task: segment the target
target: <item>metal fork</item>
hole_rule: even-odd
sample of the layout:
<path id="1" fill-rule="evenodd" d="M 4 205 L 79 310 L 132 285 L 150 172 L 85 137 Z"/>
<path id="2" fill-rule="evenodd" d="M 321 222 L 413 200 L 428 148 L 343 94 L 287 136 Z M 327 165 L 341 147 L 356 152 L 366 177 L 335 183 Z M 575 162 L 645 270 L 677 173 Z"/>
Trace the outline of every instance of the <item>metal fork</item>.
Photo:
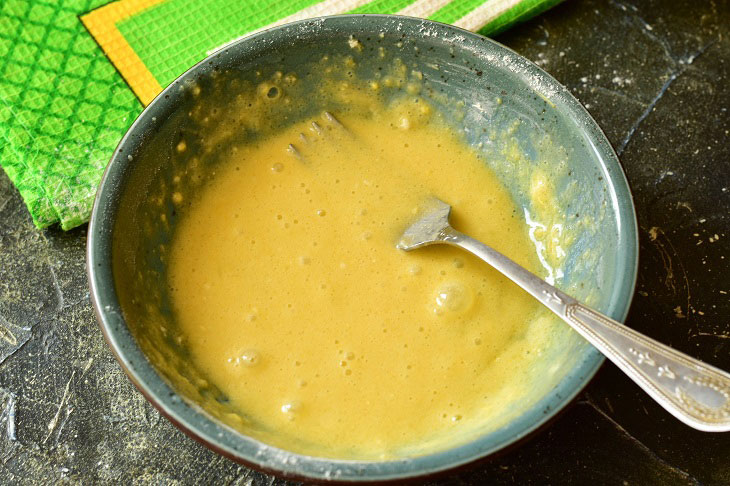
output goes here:
<path id="1" fill-rule="evenodd" d="M 437 198 L 428 204 L 418 220 L 406 229 L 397 245 L 399 249 L 407 251 L 434 244 L 446 244 L 459 247 L 472 253 L 489 264 L 520 286 L 561 318 L 613 362 L 670 413 L 687 425 L 702 431 L 721 432 L 730 430 L 730 374 L 677 351 L 635 331 L 616 321 L 590 308 L 544 281 L 494 249 L 456 230 L 449 225 L 450 206 Z"/>

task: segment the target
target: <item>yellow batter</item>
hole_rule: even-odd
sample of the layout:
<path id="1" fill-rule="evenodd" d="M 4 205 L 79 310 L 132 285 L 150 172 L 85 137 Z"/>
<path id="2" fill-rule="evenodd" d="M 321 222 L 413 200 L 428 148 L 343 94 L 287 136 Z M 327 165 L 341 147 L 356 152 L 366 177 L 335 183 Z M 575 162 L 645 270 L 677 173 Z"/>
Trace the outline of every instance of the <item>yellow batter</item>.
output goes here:
<path id="1" fill-rule="evenodd" d="M 522 215 L 496 178 L 461 140 L 436 121 L 429 121 L 430 108 L 412 102 L 378 109 L 369 118 L 336 113 L 342 127 L 323 116 L 303 122 L 264 140 L 237 148 L 181 218 L 169 255 L 169 283 L 174 311 L 195 361 L 247 419 L 269 430 L 266 440 L 289 450 L 323 456 L 367 458 L 391 457 L 428 446 L 438 448 L 455 436 L 478 429 L 503 412 L 505 405 L 524 394 L 527 384 L 519 379 L 530 364 L 530 344 L 523 337 L 538 305 L 526 294 L 483 262 L 458 249 L 441 246 L 405 253 L 394 246 L 422 202 L 435 195 L 453 206 L 453 226 L 489 244 L 535 272 L 537 267 Z M 183 207 L 188 195 L 175 193 L 172 200 Z"/>

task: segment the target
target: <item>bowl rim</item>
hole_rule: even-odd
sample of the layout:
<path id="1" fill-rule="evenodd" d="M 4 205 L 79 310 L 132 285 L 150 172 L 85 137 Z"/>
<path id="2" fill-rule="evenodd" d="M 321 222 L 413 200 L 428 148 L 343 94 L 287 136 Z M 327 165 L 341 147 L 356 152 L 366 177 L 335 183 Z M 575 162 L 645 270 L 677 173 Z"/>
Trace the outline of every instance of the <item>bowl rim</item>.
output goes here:
<path id="1" fill-rule="evenodd" d="M 523 439 L 547 423 L 582 391 L 604 361 L 604 357 L 594 347 L 587 348 L 584 357 L 560 383 L 531 409 L 503 427 L 460 446 L 413 458 L 382 461 L 342 460 L 301 455 L 273 447 L 239 433 L 215 420 L 198 406 L 181 399 L 149 363 L 126 326 L 116 294 L 111 267 L 111 243 L 113 239 L 114 201 L 120 196 L 124 170 L 132 163 L 123 150 L 129 145 L 138 147 L 140 133 L 149 125 L 154 113 L 166 106 L 168 98 L 190 77 L 231 49 L 246 49 L 246 45 L 258 40 L 286 38 L 286 34 L 316 33 L 323 22 L 356 34 L 361 22 L 380 22 L 382 30 L 407 25 L 414 33 L 425 26 L 437 30 L 438 34 L 461 36 L 462 42 L 456 43 L 456 48 L 491 51 L 501 54 L 496 61 L 515 63 L 523 80 L 537 80 L 540 86 L 549 88 L 571 118 L 579 122 L 600 163 L 619 222 L 619 244 L 625 251 L 626 257 L 616 263 L 617 273 L 607 313 L 621 322 L 626 318 L 635 289 L 638 270 L 638 227 L 634 205 L 627 179 L 614 150 L 603 132 L 584 107 L 565 87 L 535 64 L 496 41 L 451 25 L 417 18 L 392 15 L 359 14 L 328 16 L 302 20 L 266 29 L 237 40 L 203 59 L 173 81 L 141 112 L 120 141 L 103 174 L 95 199 L 88 228 L 86 260 L 91 302 L 104 337 L 123 370 L 146 399 L 183 432 L 215 451 L 245 465 L 284 477 L 309 480 L 347 482 L 393 481 L 432 475 L 482 459 Z"/>

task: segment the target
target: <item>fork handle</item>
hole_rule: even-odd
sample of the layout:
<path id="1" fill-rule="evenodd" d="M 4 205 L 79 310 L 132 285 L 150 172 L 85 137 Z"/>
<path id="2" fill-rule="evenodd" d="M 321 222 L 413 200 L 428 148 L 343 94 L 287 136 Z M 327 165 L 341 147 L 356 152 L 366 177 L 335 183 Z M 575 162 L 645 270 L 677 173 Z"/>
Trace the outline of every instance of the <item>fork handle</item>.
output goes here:
<path id="1" fill-rule="evenodd" d="M 699 430 L 711 432 L 730 431 L 730 374 L 660 343 L 588 307 L 549 284 L 494 249 L 448 226 L 439 237 L 440 241 L 466 250 L 481 258 L 532 295 L 567 323 L 621 369 L 664 408 L 684 423 Z"/>

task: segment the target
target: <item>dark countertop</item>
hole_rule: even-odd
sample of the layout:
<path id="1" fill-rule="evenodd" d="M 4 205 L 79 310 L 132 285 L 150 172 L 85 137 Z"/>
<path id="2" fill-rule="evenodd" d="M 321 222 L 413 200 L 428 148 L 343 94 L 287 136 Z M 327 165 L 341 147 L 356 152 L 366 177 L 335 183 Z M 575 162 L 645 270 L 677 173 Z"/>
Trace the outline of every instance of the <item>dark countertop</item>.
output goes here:
<path id="1" fill-rule="evenodd" d="M 727 0 L 685 2 L 680 0 L 584 1 L 570 0 L 497 39 L 532 60 L 565 84 L 587 106 L 618 152 L 634 194 L 640 229 L 640 269 L 637 290 L 627 323 L 634 328 L 719 367 L 730 370 L 730 84 L 730 6 Z M 0 483 L 78 483 L 233 484 L 240 485 L 285 483 L 229 462 L 188 438 L 159 415 L 131 385 L 105 345 L 89 303 L 84 263 L 85 227 L 66 233 L 56 229 L 35 231 L 18 194 L 0 170 Z M 695 432 L 672 418 L 611 364 L 606 364 L 573 405 L 530 441 L 501 456 L 432 484 L 730 484 L 730 435 Z"/>

